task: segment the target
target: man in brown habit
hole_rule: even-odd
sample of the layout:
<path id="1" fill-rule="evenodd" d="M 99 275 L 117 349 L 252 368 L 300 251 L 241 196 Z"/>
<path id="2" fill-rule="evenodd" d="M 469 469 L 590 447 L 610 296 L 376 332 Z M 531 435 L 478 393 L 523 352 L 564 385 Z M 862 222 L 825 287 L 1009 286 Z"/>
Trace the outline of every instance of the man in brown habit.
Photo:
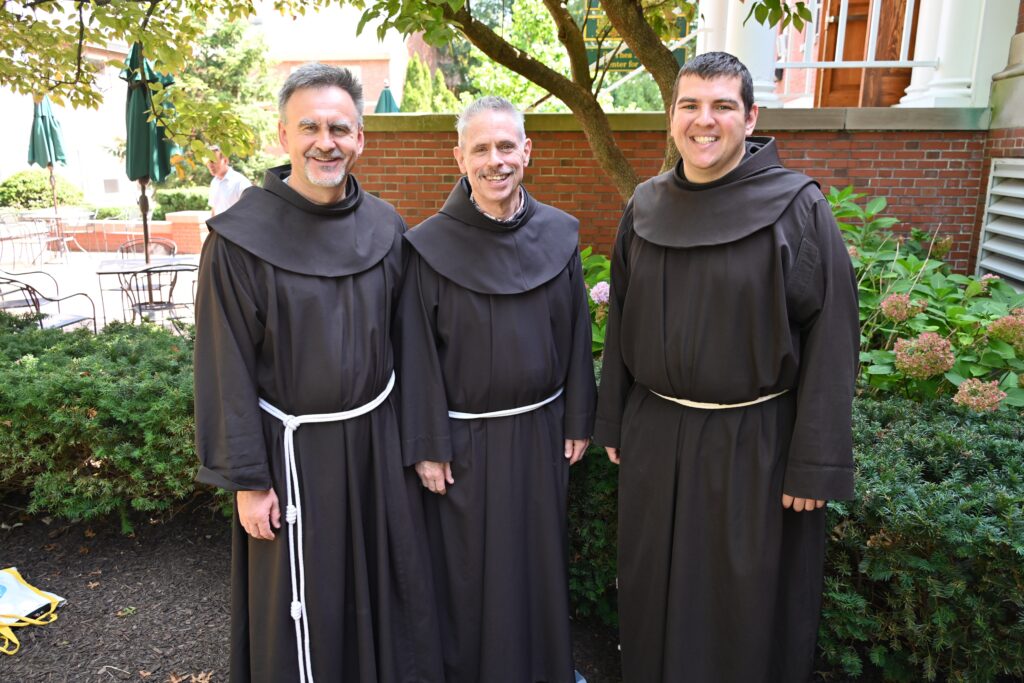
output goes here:
<path id="1" fill-rule="evenodd" d="M 758 118 L 749 70 L 730 54 L 706 53 L 685 64 L 678 75 L 670 111 L 670 132 L 682 158 L 675 168 L 638 186 L 622 217 L 613 255 L 610 307 L 595 439 L 606 447 L 611 460 L 619 465 L 619 609 L 623 675 L 625 683 L 686 682 L 803 682 L 811 677 L 820 611 L 825 543 L 825 500 L 853 497 L 851 406 L 859 342 L 856 286 L 850 261 L 828 205 L 814 180 L 781 167 L 773 138 L 750 137 Z"/>
<path id="2" fill-rule="evenodd" d="M 418 483 L 401 462 L 390 324 L 401 278 L 403 222 L 391 206 L 364 192 L 350 171 L 364 148 L 362 87 L 348 70 L 308 63 L 290 74 L 279 95 L 279 138 L 292 163 L 267 171 L 262 188 L 249 189 L 234 206 L 209 221 L 210 234 L 203 248 L 197 296 L 195 367 L 197 450 L 202 463 L 197 480 L 237 492 L 232 557 L 231 682 L 283 682 L 438 683 L 443 681 L 434 611 L 419 514 L 409 500 Z"/>
<path id="3" fill-rule="evenodd" d="M 566 501 L 569 469 L 584 453 L 593 424 L 595 395 L 589 316 L 575 218 L 535 200 L 521 184 L 533 143 L 525 136 L 523 115 L 504 99 L 487 96 L 469 106 L 459 118 L 455 157 L 465 177 L 458 181 L 440 212 L 405 235 L 411 248 L 396 323 L 402 393 L 401 425 L 405 463 L 414 465 L 426 490 L 424 506 L 441 620 L 446 683 L 571 683 L 574 679 L 569 623 Z"/>

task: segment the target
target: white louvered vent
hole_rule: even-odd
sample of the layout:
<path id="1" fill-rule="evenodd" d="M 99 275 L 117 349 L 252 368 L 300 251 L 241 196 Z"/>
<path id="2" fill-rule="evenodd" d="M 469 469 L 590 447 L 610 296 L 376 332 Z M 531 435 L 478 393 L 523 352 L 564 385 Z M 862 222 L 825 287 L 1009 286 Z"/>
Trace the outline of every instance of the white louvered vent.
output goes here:
<path id="1" fill-rule="evenodd" d="M 989 273 L 997 274 L 1019 291 L 1024 291 L 1024 159 L 994 159 L 991 168 L 977 263 L 977 272 L 979 276 Z"/>

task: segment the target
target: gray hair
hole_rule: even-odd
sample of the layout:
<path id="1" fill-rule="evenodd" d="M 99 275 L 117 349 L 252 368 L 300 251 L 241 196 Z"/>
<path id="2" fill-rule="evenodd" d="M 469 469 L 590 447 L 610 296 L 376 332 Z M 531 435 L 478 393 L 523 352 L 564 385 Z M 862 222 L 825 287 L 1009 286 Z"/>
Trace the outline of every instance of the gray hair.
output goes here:
<path id="1" fill-rule="evenodd" d="M 456 126 L 459 146 L 463 144 L 464 131 L 470 120 L 479 114 L 488 111 L 503 113 L 510 115 L 516 123 L 520 140 L 526 139 L 524 114 L 506 99 L 498 96 L 486 96 L 476 100 L 467 106 L 457 117 Z"/>
<path id="2" fill-rule="evenodd" d="M 302 89 L 319 89 L 331 87 L 338 87 L 347 93 L 353 101 L 357 112 L 359 126 L 363 124 L 364 99 L 362 85 L 349 69 L 312 62 L 303 65 L 294 70 L 285 81 L 279 93 L 278 100 L 279 113 L 281 120 L 285 121 L 285 111 L 288 101 L 295 92 Z"/>

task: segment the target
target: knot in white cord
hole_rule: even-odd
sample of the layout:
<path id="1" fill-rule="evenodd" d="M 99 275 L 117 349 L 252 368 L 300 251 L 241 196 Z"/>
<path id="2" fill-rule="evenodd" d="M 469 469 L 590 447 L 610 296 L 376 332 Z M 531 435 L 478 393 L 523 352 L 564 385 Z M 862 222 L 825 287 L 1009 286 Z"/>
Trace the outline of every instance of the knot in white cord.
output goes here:
<path id="1" fill-rule="evenodd" d="M 302 612 L 302 603 L 299 601 L 292 601 L 290 608 L 290 613 L 293 620 L 297 621 L 301 618 Z"/>
<path id="2" fill-rule="evenodd" d="M 286 521 L 288 524 L 292 524 L 296 523 L 298 511 L 296 505 L 288 505 L 286 508 Z"/>
<path id="3" fill-rule="evenodd" d="M 298 429 L 298 427 L 302 424 L 298 416 L 291 415 L 283 417 L 282 422 L 285 428 L 293 431 Z"/>

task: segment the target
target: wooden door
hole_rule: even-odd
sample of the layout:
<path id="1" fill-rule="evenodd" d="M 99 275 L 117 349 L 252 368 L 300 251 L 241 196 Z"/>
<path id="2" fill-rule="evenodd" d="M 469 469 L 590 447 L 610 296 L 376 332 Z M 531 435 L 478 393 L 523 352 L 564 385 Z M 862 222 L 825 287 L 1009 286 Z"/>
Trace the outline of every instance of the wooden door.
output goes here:
<path id="1" fill-rule="evenodd" d="M 820 69 L 815 98 L 815 107 L 829 107 L 889 106 L 898 102 L 910 82 L 911 69 Z M 876 45 L 876 60 L 898 60 L 906 4 L 906 0 L 850 0 L 844 42 L 843 59 L 857 61 L 866 60 L 871 2 L 884 2 L 879 18 L 880 28 Z M 823 20 L 819 27 L 818 42 L 821 61 L 830 61 L 835 58 L 840 8 L 840 0 L 826 0 Z M 911 40 L 911 46 L 916 32 L 917 13 L 920 3 L 915 3 Z"/>

